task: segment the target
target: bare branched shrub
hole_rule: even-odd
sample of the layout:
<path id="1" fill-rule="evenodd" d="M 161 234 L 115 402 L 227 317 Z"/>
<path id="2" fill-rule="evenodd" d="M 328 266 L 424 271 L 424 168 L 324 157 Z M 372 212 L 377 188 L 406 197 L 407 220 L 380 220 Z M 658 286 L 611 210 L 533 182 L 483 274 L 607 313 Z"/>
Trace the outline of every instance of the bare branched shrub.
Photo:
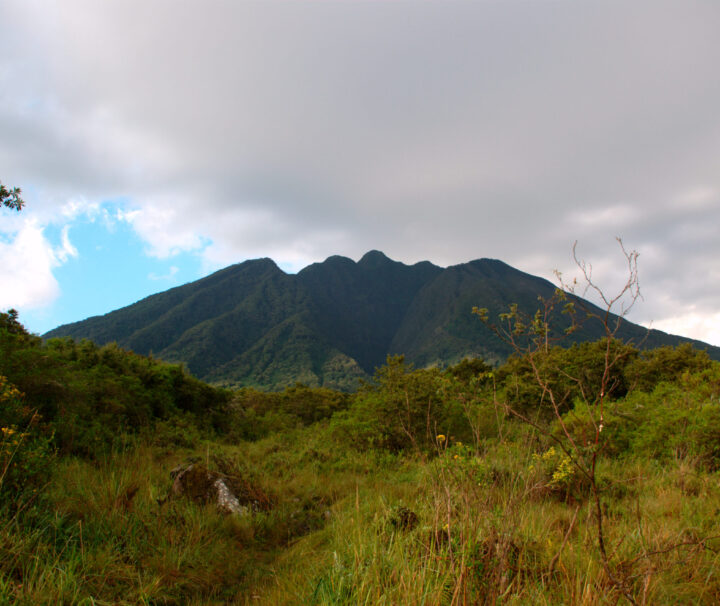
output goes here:
<path id="1" fill-rule="evenodd" d="M 577 242 L 573 247 L 573 258 L 582 275 L 581 281 L 565 282 L 561 274 L 556 272 L 560 286 L 550 300 L 539 299 L 541 305 L 532 317 L 522 312 L 517 305 L 511 305 L 507 312 L 500 314 L 498 322 L 490 321 L 487 309 L 474 308 L 473 312 L 485 322 L 529 364 L 534 380 L 541 390 L 540 406 L 549 406 L 553 417 L 560 430 L 559 435 L 552 432 L 534 416 L 506 401 L 505 408 L 507 413 L 532 426 L 555 442 L 581 477 L 593 504 L 598 552 L 605 573 L 615 587 L 630 603 L 637 603 L 631 592 L 627 575 L 613 566 L 606 544 L 602 502 L 603 496 L 597 473 L 597 467 L 604 448 L 603 438 L 606 399 L 614 387 L 613 370 L 628 353 L 628 349 L 616 346 L 618 333 L 627 315 L 641 296 L 637 269 L 638 251 L 628 251 L 618 237 L 618 242 L 627 266 L 627 279 L 614 295 L 607 293 L 594 279 L 591 265 L 577 257 Z M 602 327 L 603 357 L 602 372 L 598 383 L 590 390 L 580 377 L 571 375 L 563 368 L 551 368 L 545 363 L 551 344 L 576 330 L 583 322 L 599 322 Z M 583 406 L 592 425 L 594 436 L 590 441 L 579 442 L 567 426 L 564 415 L 569 405 L 567 401 L 570 392 L 559 388 L 553 379 L 560 373 L 567 382 L 577 384 L 575 407 Z M 552 325 L 555 309 L 562 304 L 562 314 L 569 317 L 569 326 L 563 331 Z M 601 303 L 600 308 L 587 303 L 577 296 L 579 288 L 583 297 L 592 291 Z"/>

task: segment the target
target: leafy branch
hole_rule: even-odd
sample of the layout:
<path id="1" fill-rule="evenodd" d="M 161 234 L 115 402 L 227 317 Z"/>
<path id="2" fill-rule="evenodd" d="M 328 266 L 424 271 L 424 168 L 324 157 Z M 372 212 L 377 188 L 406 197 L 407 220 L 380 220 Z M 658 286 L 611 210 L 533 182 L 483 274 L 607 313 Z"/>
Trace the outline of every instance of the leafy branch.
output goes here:
<path id="1" fill-rule="evenodd" d="M 17 187 L 12 188 L 8 188 L 0 182 L 0 205 L 13 210 L 20 211 L 24 207 L 25 203 L 21 196 L 21 189 Z"/>

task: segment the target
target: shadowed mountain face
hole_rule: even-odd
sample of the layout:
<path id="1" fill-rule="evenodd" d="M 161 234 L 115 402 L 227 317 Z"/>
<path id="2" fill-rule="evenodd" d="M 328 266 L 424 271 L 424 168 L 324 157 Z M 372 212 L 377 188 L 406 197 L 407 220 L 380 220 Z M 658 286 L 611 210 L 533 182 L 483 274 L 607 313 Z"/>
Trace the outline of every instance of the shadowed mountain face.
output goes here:
<path id="1" fill-rule="evenodd" d="M 298 382 L 350 390 L 385 362 L 387 354 L 405 354 L 407 360 L 418 366 L 453 364 L 470 355 L 492 362 L 502 361 L 511 353 L 510 348 L 470 311 L 474 306 L 486 307 L 494 318 L 514 303 L 531 315 L 538 306 L 538 296 L 550 299 L 556 287 L 548 281 L 519 271 L 497 260 L 482 259 L 444 269 L 425 261 L 411 266 L 391 260 L 379 251 L 370 251 L 358 262 L 337 255 L 307 267 L 294 276 L 283 273 L 271 259 L 250 260 L 224 269 L 198 281 L 165 291 L 113 312 L 51 330 L 44 338 L 66 336 L 89 339 L 101 344 L 113 341 L 134 351 L 185 364 L 198 377 L 215 383 L 233 386 L 251 385 L 275 389 Z M 637 343 L 645 339 L 646 346 L 675 345 L 686 340 L 624 322 L 619 336 Z M 594 340 L 603 335 L 600 325 L 589 323 L 572 335 L 572 341 Z M 720 348 L 694 342 L 716 359 L 720 359 Z M 552 322 L 562 329 L 569 321 L 558 313 Z"/>
<path id="2" fill-rule="evenodd" d="M 328 258 L 325 262 L 311 265 L 297 274 L 297 280 L 311 294 L 316 330 L 326 338 L 331 346 L 344 352 L 356 361 L 365 372 L 372 374 L 375 367 L 383 364 L 399 327 L 403 322 L 409 308 L 421 289 L 444 270 L 427 262 L 409 266 L 390 260 L 378 251 L 368 252 L 357 264 L 349 259 L 337 256 Z"/>

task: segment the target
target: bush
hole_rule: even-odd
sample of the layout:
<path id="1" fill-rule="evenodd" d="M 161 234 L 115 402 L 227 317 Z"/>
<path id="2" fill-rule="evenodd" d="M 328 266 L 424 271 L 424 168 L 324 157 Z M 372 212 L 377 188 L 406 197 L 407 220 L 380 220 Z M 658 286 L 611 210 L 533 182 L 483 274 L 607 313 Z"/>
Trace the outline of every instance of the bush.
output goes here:
<path id="1" fill-rule="evenodd" d="M 18 389 L 7 381 L 6 377 L 0 375 L 0 502 L 15 509 L 36 496 L 49 481 L 54 457 L 54 451 L 51 445 L 53 436 L 43 433 L 39 415 L 26 407 Z"/>
<path id="2" fill-rule="evenodd" d="M 716 396 L 710 399 L 704 389 L 696 390 L 692 388 L 692 383 L 697 379 L 696 375 L 687 375 L 678 383 L 665 383 L 658 385 L 650 395 L 639 392 L 628 399 L 628 406 L 634 405 L 643 419 L 633 433 L 630 448 L 635 454 L 641 454 L 661 460 L 690 457 L 695 458 L 707 468 L 716 469 L 720 467 L 720 403 Z M 700 373 L 707 377 L 708 372 Z"/>
<path id="3" fill-rule="evenodd" d="M 663 461 L 678 457 L 690 457 L 698 459 L 706 468 L 720 469 L 720 364 L 711 363 L 710 367 L 702 371 L 682 374 L 679 378 L 658 384 L 651 392 L 635 391 L 620 400 L 607 402 L 604 406 L 603 423 L 600 439 L 603 453 L 610 455 L 638 455 Z M 563 416 L 563 425 L 580 449 L 594 443 L 599 421 L 599 409 L 576 401 L 575 407 Z M 559 422 L 555 422 L 552 430 L 555 437 L 566 440 L 565 433 Z"/>
<path id="4" fill-rule="evenodd" d="M 678 381 L 684 372 L 694 373 L 709 369 L 712 364 L 707 352 L 695 349 L 690 343 L 685 343 L 675 347 L 665 346 L 650 350 L 644 351 L 627 365 L 624 372 L 627 384 L 634 390 L 651 391 L 660 383 Z"/>
<path id="5" fill-rule="evenodd" d="M 452 404 L 443 399 L 441 391 L 441 373 L 438 369 L 416 370 L 405 364 L 403 356 L 388 356 L 386 365 L 376 371 L 374 383 L 366 385 L 358 391 L 347 413 L 336 415 L 332 422 L 335 430 L 354 446 L 362 448 L 373 447 L 385 449 L 395 452 L 411 449 L 431 452 L 435 447 L 435 434 L 443 432 L 447 433 Z"/>
<path id="6" fill-rule="evenodd" d="M 46 342 L 26 332 L 13 314 L 0 314 L 0 374 L 9 379 L 22 393 L 25 406 L 37 412 L 54 431 L 54 443 L 62 453 L 96 457 L 112 450 L 120 436 L 150 428 L 158 421 L 177 414 L 189 413 L 200 430 L 227 431 L 229 392 L 208 385 L 187 374 L 181 366 L 167 364 L 123 350 L 114 343 L 99 347 L 89 341 L 76 342 L 71 339 L 51 339 Z"/>
<path id="7" fill-rule="evenodd" d="M 539 411 L 547 420 L 555 415 L 547 393 L 540 384 L 533 369 L 533 363 L 541 380 L 553 394 L 560 415 L 566 412 L 579 400 L 593 405 L 599 397 L 605 365 L 607 341 L 603 339 L 595 342 L 576 344 L 569 348 L 555 347 L 546 352 L 540 351 L 534 353 L 532 359 L 528 355 L 511 357 L 497 372 L 498 382 L 502 386 L 505 398 L 515 410 L 525 414 Z M 626 395 L 630 387 L 625 376 L 625 369 L 638 354 L 638 349 L 613 339 L 610 343 L 610 358 L 617 361 L 609 369 L 606 399 L 617 399 Z"/>
<path id="8" fill-rule="evenodd" d="M 636 430 L 643 421 L 645 415 L 637 413 L 643 406 L 636 402 L 625 400 L 607 402 L 604 406 L 603 417 L 603 426 L 598 437 L 602 445 L 602 452 L 606 455 L 614 456 L 627 452 L 631 445 Z M 566 440 L 565 430 L 570 436 L 581 451 L 595 443 L 599 428 L 598 410 L 593 406 L 589 406 L 582 402 L 576 402 L 574 408 L 562 416 L 562 426 L 559 420 L 554 422 L 552 428 L 552 435 L 561 440 Z"/>
<path id="9" fill-rule="evenodd" d="M 196 419 L 191 415 L 187 413 L 177 413 L 164 420 L 158 420 L 152 427 L 148 427 L 144 432 L 149 442 L 154 445 L 165 448 L 196 448 L 203 438 L 197 426 Z"/>

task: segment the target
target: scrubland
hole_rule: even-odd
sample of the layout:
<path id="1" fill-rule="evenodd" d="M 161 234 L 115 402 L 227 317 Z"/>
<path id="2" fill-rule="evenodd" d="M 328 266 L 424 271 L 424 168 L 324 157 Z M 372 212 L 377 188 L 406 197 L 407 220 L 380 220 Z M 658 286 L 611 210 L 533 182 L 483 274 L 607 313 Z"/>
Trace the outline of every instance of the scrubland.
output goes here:
<path id="1" fill-rule="evenodd" d="M 277 393 L 220 390 L 195 380 L 181 369 L 111 347 L 61 340 L 43 341 L 27 333 L 12 315 L 2 314 L 0 325 L 0 604 L 410 604 L 715 604 L 720 602 L 720 364 L 688 346 L 642 351 L 612 340 L 516 355 L 497 368 L 472 359 L 446 369 L 413 369 L 400 357 L 389 358 L 372 381 L 351 394 L 297 385 Z M 223 515 L 210 503 L 170 497 L 170 470 L 188 460 L 236 479 L 246 487 L 246 515 Z"/>

